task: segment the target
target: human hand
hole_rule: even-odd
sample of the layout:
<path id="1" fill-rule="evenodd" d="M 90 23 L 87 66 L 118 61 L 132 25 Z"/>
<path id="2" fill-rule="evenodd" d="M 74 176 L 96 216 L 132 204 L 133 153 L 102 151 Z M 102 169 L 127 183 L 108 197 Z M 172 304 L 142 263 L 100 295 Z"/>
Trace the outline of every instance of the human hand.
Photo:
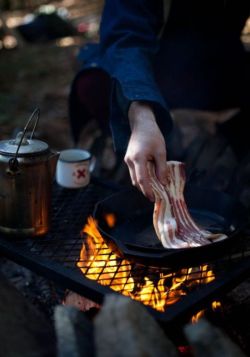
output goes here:
<path id="1" fill-rule="evenodd" d="M 128 166 L 132 184 L 141 190 L 145 196 L 154 202 L 154 196 L 150 182 L 149 174 L 147 164 L 150 161 L 154 162 L 156 175 L 160 182 L 164 185 L 166 184 L 166 177 L 167 173 L 166 158 L 167 157 L 165 141 L 163 136 L 156 122 L 154 114 L 149 104 L 141 102 L 133 102 L 130 106 L 128 114 L 131 130 L 131 135 L 124 160 Z"/>

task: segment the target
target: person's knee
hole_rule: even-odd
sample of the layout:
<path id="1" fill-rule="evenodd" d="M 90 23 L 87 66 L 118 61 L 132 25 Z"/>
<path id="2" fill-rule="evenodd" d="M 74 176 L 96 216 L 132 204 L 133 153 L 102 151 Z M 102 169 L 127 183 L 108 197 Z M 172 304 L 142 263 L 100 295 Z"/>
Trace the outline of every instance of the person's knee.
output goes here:
<path id="1" fill-rule="evenodd" d="M 90 69 L 92 70 L 81 72 L 83 73 L 77 77 L 75 85 L 76 90 L 76 94 L 79 99 L 81 103 L 94 108 L 99 105 L 103 106 L 103 102 L 107 102 L 110 94 L 111 83 L 110 78 L 107 73 L 100 69 Z"/>

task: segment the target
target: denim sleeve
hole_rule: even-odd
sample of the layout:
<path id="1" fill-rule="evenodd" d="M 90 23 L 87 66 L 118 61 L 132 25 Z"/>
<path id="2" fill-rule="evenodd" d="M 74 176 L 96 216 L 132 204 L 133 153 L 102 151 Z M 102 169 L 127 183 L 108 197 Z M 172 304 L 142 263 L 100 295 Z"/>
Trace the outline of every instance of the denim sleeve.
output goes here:
<path id="1" fill-rule="evenodd" d="M 101 48 L 101 57 L 102 65 L 107 71 L 113 79 L 113 87 L 111 99 L 111 128 L 113 133 L 115 148 L 120 151 L 125 151 L 130 134 L 127 112 L 129 105 L 132 101 L 146 101 L 151 103 L 159 126 L 165 137 L 171 129 L 172 123 L 168 108 L 155 80 L 154 76 L 153 61 L 158 49 L 159 43 L 158 37 L 163 25 L 163 1 L 159 0 L 155 1 L 149 0 L 107 0 L 104 7 L 100 30 Z"/>

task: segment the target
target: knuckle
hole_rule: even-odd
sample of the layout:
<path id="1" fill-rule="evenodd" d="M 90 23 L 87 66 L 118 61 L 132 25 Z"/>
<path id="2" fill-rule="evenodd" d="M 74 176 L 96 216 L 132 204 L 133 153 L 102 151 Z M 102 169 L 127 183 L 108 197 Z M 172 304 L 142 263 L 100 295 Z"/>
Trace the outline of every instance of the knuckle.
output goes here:
<path id="1" fill-rule="evenodd" d="M 130 165 L 132 162 L 130 157 L 129 156 L 125 156 L 124 159 L 125 163 L 128 165 Z"/>
<path id="2" fill-rule="evenodd" d="M 133 154 L 133 156 L 131 158 L 132 162 L 136 163 L 140 162 L 140 154 L 138 153 L 137 153 Z"/>
<path id="3" fill-rule="evenodd" d="M 130 157 L 125 157 L 124 160 L 127 165 L 132 166 L 140 161 L 139 160 L 138 158 L 133 156 L 128 156 Z"/>

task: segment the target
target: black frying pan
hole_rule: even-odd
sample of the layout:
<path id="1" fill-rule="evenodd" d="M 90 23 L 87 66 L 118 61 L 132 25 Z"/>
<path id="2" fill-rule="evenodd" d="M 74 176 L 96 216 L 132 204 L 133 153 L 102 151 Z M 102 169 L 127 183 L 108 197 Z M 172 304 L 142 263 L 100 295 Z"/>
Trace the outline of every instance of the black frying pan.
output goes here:
<path id="1" fill-rule="evenodd" d="M 152 265 L 169 266 L 181 266 L 205 263 L 226 255 L 233 247 L 242 245 L 243 235 L 241 233 L 247 222 L 247 214 L 246 209 L 238 203 L 230 196 L 224 193 L 190 186 L 185 189 L 185 199 L 190 213 L 194 220 L 202 227 L 214 233 L 223 233 L 227 234 L 228 238 L 222 241 L 199 247 L 180 249 L 167 249 L 162 246 L 155 233 L 152 222 L 153 214 L 153 204 L 147 199 L 137 190 L 133 188 L 116 193 L 101 201 L 95 206 L 94 216 L 97 220 L 99 229 L 105 239 L 112 247 L 118 255 L 127 258 Z M 116 217 L 116 223 L 113 228 L 109 227 L 104 216 L 108 213 L 113 213 Z"/>

